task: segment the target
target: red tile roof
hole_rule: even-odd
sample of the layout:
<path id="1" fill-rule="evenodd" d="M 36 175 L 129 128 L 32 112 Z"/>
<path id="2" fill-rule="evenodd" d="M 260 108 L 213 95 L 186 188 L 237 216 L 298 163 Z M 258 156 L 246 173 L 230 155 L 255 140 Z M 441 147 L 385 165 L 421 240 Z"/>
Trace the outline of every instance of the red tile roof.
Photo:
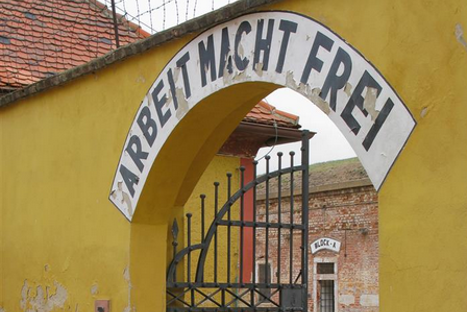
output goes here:
<path id="1" fill-rule="evenodd" d="M 66 70 L 88 62 L 116 48 L 115 42 L 112 13 L 105 5 L 95 0 L 0 0 L 0 94 L 18 89 Z M 263 101 L 256 105 L 250 113 L 245 117 L 243 121 L 272 125 L 276 122 L 280 127 L 299 128 L 297 116 L 277 110 L 272 106 Z M 129 21 L 118 15 L 119 25 L 119 42 L 123 45 L 145 38 L 151 35 Z"/>
<path id="2" fill-rule="evenodd" d="M 7 91 L 17 89 L 60 72 L 90 61 L 95 58 L 103 55 L 115 48 L 114 31 L 111 12 L 102 4 L 94 0 L 0 0 L 0 89 Z M 126 21 L 119 15 L 119 37 L 121 46 L 146 37 L 150 35 L 134 24 Z"/>
<path id="3" fill-rule="evenodd" d="M 295 115 L 279 110 L 278 110 L 273 106 L 267 103 L 263 100 L 258 103 L 244 118 L 243 121 L 263 124 L 274 125 L 274 121 L 279 127 L 296 128 L 300 128 L 299 121 L 299 117 Z"/>

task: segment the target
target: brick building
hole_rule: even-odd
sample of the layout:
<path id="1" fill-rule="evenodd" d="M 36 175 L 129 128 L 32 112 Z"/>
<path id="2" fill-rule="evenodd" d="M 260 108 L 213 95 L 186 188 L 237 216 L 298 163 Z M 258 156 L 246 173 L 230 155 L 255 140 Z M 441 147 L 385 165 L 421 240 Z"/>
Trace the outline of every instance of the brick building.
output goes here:
<path id="1" fill-rule="evenodd" d="M 343 312 L 359 311 L 366 312 L 379 311 L 378 290 L 378 199 L 374 188 L 357 158 L 345 160 L 317 164 L 310 166 L 309 213 L 309 275 L 309 284 L 308 297 L 309 311 L 318 312 L 338 311 Z M 299 279 L 298 265 L 290 278 L 288 267 L 290 263 L 290 231 L 282 230 L 280 260 L 278 258 L 277 229 L 269 229 L 268 262 L 264 259 L 265 231 L 258 232 L 256 239 L 259 252 L 256 261 L 257 278 L 265 282 L 266 271 L 270 273 L 270 282 L 277 283 L 279 275 L 282 280 Z M 271 179 L 269 198 L 269 220 L 277 222 L 278 212 L 277 182 Z M 290 191 L 282 189 L 281 200 L 281 216 L 284 221 L 290 220 Z M 264 189 L 259 191 L 257 206 L 257 220 L 264 223 L 266 216 L 266 200 Z M 298 190 L 293 197 L 294 208 L 301 205 L 301 195 Z M 294 234 L 293 246 L 301 246 L 301 235 Z M 294 248 L 293 261 L 300 261 L 299 249 Z M 294 218 L 298 224 L 301 217 L 301 211 L 293 211 Z M 284 176 L 281 185 L 287 185 L 288 177 Z M 301 189 L 296 183 L 294 189 Z M 301 181 L 298 176 L 295 181 Z M 280 268 L 276 267 L 280 261 Z M 267 264 L 268 268 L 263 268 Z"/>

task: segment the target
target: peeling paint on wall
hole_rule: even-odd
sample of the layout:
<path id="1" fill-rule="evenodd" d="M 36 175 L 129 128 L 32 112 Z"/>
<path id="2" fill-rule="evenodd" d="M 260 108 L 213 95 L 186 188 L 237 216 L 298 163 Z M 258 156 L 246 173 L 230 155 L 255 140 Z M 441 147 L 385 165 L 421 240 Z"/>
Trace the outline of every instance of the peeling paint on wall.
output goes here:
<path id="1" fill-rule="evenodd" d="M 350 97 L 352 93 L 352 86 L 351 84 L 347 82 L 345 85 L 344 90 L 344 91 L 348 97 Z"/>
<path id="2" fill-rule="evenodd" d="M 375 121 L 379 113 L 375 108 L 378 94 L 378 90 L 376 88 L 368 87 L 367 92 L 365 96 L 363 106 L 364 104 L 364 109 L 370 114 L 372 122 L 373 121 Z"/>
<path id="3" fill-rule="evenodd" d="M 136 311 L 136 309 L 135 307 L 131 305 L 131 296 L 132 286 L 130 272 L 129 266 L 126 266 L 123 272 L 123 276 L 124 280 L 128 283 L 128 303 L 127 307 L 124 308 L 123 312 L 131 312 Z"/>
<path id="4" fill-rule="evenodd" d="M 423 107 L 420 113 L 420 117 L 423 118 L 427 115 L 428 111 L 428 107 Z"/>
<path id="5" fill-rule="evenodd" d="M 25 312 L 50 312 L 58 308 L 63 308 L 66 301 L 68 297 L 68 293 L 66 289 L 59 282 L 55 281 L 53 282 L 53 286 L 47 285 L 35 285 L 35 283 L 30 283 L 25 279 L 21 292 L 21 298 L 20 305 L 21 309 Z"/>
<path id="6" fill-rule="evenodd" d="M 99 292 L 98 286 L 97 284 L 93 284 L 91 287 L 90 291 L 93 296 L 97 295 Z"/>
<path id="7" fill-rule="evenodd" d="M 176 112 L 176 117 L 179 119 L 183 118 L 185 114 L 189 111 L 189 105 L 186 99 L 182 88 L 176 88 L 176 96 L 178 100 L 178 109 Z"/>
<path id="8" fill-rule="evenodd" d="M 133 211 L 130 198 L 128 194 L 127 193 L 123 191 L 122 185 L 123 181 L 119 181 L 117 185 L 118 190 L 112 190 L 111 195 L 112 198 L 117 201 L 120 201 L 122 205 L 124 205 L 128 214 L 131 215 L 133 214 Z"/>
<path id="9" fill-rule="evenodd" d="M 136 80 L 137 83 L 144 83 L 146 82 L 146 78 L 145 80 L 144 76 L 141 75 L 137 77 Z"/>
<path id="10" fill-rule="evenodd" d="M 466 49 L 467 51 L 467 43 L 463 37 L 463 30 L 461 25 L 460 24 L 456 24 L 455 29 L 455 35 L 459 43 L 461 43 L 465 50 Z"/>
<path id="11" fill-rule="evenodd" d="M 322 111 L 327 115 L 329 115 L 330 114 L 331 110 L 328 103 L 319 96 L 321 91 L 321 89 L 319 88 L 313 88 L 310 95 L 309 96 L 310 100 Z"/>

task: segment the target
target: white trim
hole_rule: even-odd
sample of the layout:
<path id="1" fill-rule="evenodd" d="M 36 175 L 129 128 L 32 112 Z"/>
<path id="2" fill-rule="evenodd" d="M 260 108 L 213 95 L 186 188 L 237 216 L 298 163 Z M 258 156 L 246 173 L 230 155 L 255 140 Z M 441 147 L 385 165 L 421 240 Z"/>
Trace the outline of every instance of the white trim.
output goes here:
<path id="1" fill-rule="evenodd" d="M 334 312 L 338 312 L 338 291 L 339 287 L 338 282 L 338 257 L 315 257 L 313 262 L 313 296 L 312 294 L 313 300 L 313 312 L 318 312 L 317 290 L 318 286 L 318 281 L 323 280 L 334 280 Z M 317 274 L 317 263 L 334 263 L 334 274 Z"/>

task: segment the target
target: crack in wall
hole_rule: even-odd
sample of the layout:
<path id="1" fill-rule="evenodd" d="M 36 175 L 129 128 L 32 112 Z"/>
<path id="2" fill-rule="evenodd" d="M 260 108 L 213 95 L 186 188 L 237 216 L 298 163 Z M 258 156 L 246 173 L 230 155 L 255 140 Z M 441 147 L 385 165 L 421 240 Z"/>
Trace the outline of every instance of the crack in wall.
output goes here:
<path id="1" fill-rule="evenodd" d="M 123 276 L 125 280 L 128 284 L 128 303 L 127 307 L 124 308 L 123 312 L 135 312 L 136 310 L 136 308 L 135 307 L 131 305 L 131 297 L 132 285 L 131 281 L 130 270 L 129 266 L 126 266 L 123 272 Z"/>

